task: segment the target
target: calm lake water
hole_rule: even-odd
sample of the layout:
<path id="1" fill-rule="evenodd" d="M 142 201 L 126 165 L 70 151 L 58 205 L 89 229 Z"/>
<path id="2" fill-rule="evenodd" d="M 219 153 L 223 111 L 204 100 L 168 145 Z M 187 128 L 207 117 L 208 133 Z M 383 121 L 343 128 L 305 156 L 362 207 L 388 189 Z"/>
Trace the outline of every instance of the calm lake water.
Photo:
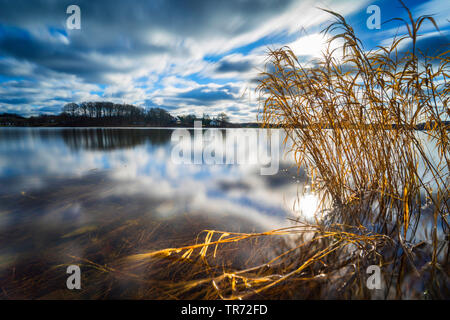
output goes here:
<path id="1" fill-rule="evenodd" d="M 0 128 L 0 275 L 4 278 L 20 271 L 15 269 L 22 265 L 35 265 L 28 270 L 23 270 L 24 274 L 38 272 L 53 263 L 69 263 L 73 256 L 83 258 L 89 255 L 88 242 L 103 237 L 118 226 L 138 225 L 141 231 L 152 235 L 149 241 L 141 241 L 126 249 L 130 254 L 155 249 L 160 249 L 193 239 L 201 230 L 208 229 L 235 231 L 264 231 L 288 225 L 287 218 L 295 214 L 295 200 L 306 179 L 303 171 L 298 172 L 292 156 L 281 156 L 278 173 L 274 175 L 262 175 L 258 164 L 176 164 L 171 157 L 174 144 L 171 140 L 173 129 L 125 128 Z M 127 239 L 115 238 L 111 245 L 119 248 L 126 245 Z M 233 129 L 238 136 L 242 133 L 242 129 Z M 132 235 L 138 232 L 136 228 L 129 228 Z M 280 147 L 280 153 L 287 151 Z"/>
<path id="2" fill-rule="evenodd" d="M 304 181 L 303 172 L 298 173 L 291 156 L 284 156 L 285 148 L 280 147 L 282 155 L 278 172 L 273 175 L 261 175 L 260 164 L 217 164 L 179 164 L 172 160 L 171 155 L 175 142 L 170 142 L 173 129 L 83 128 L 1 128 L 0 133 L 0 209 L 1 215 L 0 228 L 4 229 L 32 220 L 38 227 L 40 222 L 55 224 L 61 223 L 60 229 L 69 224 L 63 217 L 68 218 L 72 227 L 79 227 L 88 221 L 95 223 L 95 217 L 88 214 L 96 210 L 95 206 L 114 200 L 118 206 L 127 206 L 131 212 L 137 204 L 141 204 L 160 218 L 171 217 L 195 211 L 220 216 L 226 213 L 238 219 L 245 218 L 249 222 L 245 225 L 236 224 L 236 228 L 247 226 L 258 228 L 271 228 L 280 226 L 292 210 L 293 201 L 297 194 L 299 184 Z M 76 192 L 76 188 L 89 193 L 89 202 Z M 73 188 L 71 194 L 64 193 Z M 64 208 L 57 207 L 59 202 Z M 232 129 L 239 133 L 240 129 Z"/>

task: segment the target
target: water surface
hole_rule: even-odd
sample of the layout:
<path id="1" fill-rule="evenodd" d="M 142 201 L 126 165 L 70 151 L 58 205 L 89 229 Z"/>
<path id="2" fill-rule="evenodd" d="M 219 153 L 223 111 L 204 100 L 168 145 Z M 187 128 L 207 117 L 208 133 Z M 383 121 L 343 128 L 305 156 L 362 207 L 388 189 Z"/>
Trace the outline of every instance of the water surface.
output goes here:
<path id="1" fill-rule="evenodd" d="M 161 249 L 195 237 L 203 229 L 235 231 L 265 231 L 284 226 L 288 223 L 286 218 L 292 216 L 294 201 L 305 180 L 304 171 L 298 172 L 291 157 L 282 157 L 277 175 L 261 175 L 259 164 L 229 164 L 217 165 L 195 164 L 175 164 L 171 158 L 173 129 L 97 128 L 0 128 L 0 272 L 4 277 L 18 271 L 13 269 L 30 261 L 40 265 L 52 262 L 69 263 L 73 256 L 84 258 L 89 255 L 87 242 L 103 237 L 116 228 L 130 225 L 130 234 L 139 232 L 152 238 L 140 241 L 127 248 L 127 252 L 134 253 L 152 249 Z M 110 243 L 116 248 L 126 247 L 128 240 L 121 234 Z M 35 267 L 30 273 L 37 272 L 41 268 Z"/>

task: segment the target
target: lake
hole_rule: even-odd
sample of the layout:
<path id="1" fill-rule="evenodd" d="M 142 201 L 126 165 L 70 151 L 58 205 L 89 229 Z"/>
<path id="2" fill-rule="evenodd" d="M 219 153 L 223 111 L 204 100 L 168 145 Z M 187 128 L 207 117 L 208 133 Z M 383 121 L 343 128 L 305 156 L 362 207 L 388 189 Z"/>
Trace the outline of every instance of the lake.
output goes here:
<path id="1" fill-rule="evenodd" d="M 280 161 L 275 174 L 263 175 L 259 164 L 250 161 L 216 164 L 177 163 L 172 154 L 176 144 L 172 138 L 174 129 L 136 128 L 0 128 L 0 279 L 4 280 L 4 289 L 20 275 L 31 278 L 58 264 L 63 264 L 92 255 L 91 245 L 110 236 L 110 246 L 132 254 L 190 242 L 204 229 L 244 232 L 265 231 L 289 225 L 288 218 L 296 215 L 295 202 L 307 178 L 302 170 L 298 171 L 292 156 L 284 156 L 286 149 L 280 145 Z M 119 227 L 126 228 L 126 233 L 111 237 L 110 232 Z M 247 131 L 240 129 L 231 129 L 239 140 Z M 142 237 L 131 245 L 128 238 L 138 234 Z M 34 295 L 29 289 L 16 296 L 30 297 Z M 99 255 L 96 264 L 108 259 Z M 248 152 L 252 145 L 248 145 L 240 152 Z M 55 283 L 54 287 L 64 287 L 64 283 Z M 38 288 L 35 296 L 43 294 Z M 9 288 L 16 293 L 17 287 Z M 97 247 L 98 252 L 107 251 Z"/>

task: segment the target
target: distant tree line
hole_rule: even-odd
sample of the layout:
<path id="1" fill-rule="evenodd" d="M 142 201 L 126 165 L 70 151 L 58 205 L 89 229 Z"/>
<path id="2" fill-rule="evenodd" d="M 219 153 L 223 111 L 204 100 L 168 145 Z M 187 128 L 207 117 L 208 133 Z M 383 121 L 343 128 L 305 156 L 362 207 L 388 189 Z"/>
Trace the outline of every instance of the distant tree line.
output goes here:
<path id="1" fill-rule="evenodd" d="M 166 110 L 159 108 L 153 108 L 148 110 L 148 111 L 143 108 L 128 104 L 118 104 L 110 102 L 83 102 L 79 104 L 75 103 L 69 103 L 64 106 L 60 116 L 68 122 L 91 124 L 95 123 L 99 125 L 144 125 L 169 126 L 176 123 L 176 118 L 169 114 Z"/>
<path id="2" fill-rule="evenodd" d="M 129 104 L 119 104 L 111 102 L 100 101 L 94 102 L 68 103 L 62 107 L 62 112 L 58 115 L 46 115 L 34 116 L 27 118 L 14 114 L 8 113 L 0 114 L 0 125 L 5 126 L 148 126 L 167 127 L 171 126 L 192 127 L 196 120 L 202 121 L 203 126 L 208 127 L 257 127 L 256 123 L 240 124 L 232 124 L 228 115 L 224 113 L 220 113 L 215 117 L 205 114 L 200 118 L 193 114 L 173 116 L 167 111 L 161 108 L 153 108 L 147 109 Z"/>

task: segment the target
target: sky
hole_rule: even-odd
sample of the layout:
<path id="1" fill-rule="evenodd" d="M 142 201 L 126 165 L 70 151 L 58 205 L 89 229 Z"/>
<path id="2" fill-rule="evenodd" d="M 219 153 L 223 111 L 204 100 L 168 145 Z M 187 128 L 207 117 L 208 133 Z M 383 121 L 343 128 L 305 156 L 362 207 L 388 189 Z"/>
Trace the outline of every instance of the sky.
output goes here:
<path id="1" fill-rule="evenodd" d="M 398 1 L 334 0 L 321 1 L 299 0 L 174 0 L 124 1 L 0 0 L 0 112 L 12 112 L 26 116 L 42 114 L 58 114 L 65 103 L 88 101 L 107 101 L 132 104 L 146 108 L 161 107 L 175 115 L 193 113 L 200 116 L 204 113 L 214 116 L 222 112 L 227 113 L 234 122 L 256 121 L 258 110 L 258 97 L 255 90 L 259 73 L 264 70 L 268 50 L 288 45 L 303 62 L 319 57 L 327 41 L 321 32 L 334 18 L 319 8 L 326 8 L 342 14 L 352 26 L 367 50 L 389 43 L 397 32 L 406 32 L 398 21 L 385 22 L 394 17 L 408 18 Z M 414 15 L 432 14 L 441 29 L 438 33 L 430 22 L 424 25 L 418 44 L 420 48 L 448 48 L 450 33 L 450 2 L 439 0 L 418 1 L 404 0 Z M 366 21 L 372 15 L 366 11 L 370 5 L 379 5 L 382 23 L 380 29 L 368 29 Z M 80 7 L 80 29 L 67 29 L 67 19 L 72 15 L 65 12 L 71 4 Z"/>

